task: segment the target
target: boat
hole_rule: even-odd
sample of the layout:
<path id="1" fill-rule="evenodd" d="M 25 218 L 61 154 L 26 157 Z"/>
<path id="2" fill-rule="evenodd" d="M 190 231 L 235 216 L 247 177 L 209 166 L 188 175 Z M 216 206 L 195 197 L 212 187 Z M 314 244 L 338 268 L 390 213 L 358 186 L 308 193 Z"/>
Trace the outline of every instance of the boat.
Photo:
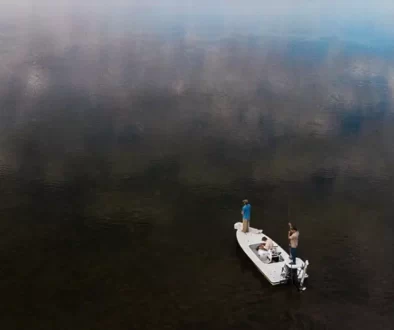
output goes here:
<path id="1" fill-rule="evenodd" d="M 278 285 L 293 282 L 301 291 L 305 291 L 304 280 L 308 278 L 307 269 L 309 264 L 308 260 L 304 261 L 297 257 L 294 265 L 288 253 L 273 240 L 273 248 L 271 251 L 261 254 L 257 247 L 262 243 L 262 238 L 264 237 L 271 238 L 263 232 L 263 230 L 250 227 L 248 233 L 243 233 L 241 221 L 234 224 L 234 228 L 236 231 L 236 237 L 239 244 L 242 249 L 260 271 L 272 285 Z"/>

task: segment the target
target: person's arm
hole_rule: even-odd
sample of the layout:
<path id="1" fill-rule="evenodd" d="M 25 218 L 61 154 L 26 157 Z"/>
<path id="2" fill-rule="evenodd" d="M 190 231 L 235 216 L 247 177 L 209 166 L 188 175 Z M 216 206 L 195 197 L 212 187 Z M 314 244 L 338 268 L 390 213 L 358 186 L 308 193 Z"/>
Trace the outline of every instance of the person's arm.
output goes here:
<path id="1" fill-rule="evenodd" d="M 261 248 L 264 248 L 264 244 L 261 244 L 255 249 L 258 250 Z"/>
<path id="2" fill-rule="evenodd" d="M 292 239 L 294 234 L 296 233 L 292 233 L 290 230 L 288 234 L 288 239 Z"/>

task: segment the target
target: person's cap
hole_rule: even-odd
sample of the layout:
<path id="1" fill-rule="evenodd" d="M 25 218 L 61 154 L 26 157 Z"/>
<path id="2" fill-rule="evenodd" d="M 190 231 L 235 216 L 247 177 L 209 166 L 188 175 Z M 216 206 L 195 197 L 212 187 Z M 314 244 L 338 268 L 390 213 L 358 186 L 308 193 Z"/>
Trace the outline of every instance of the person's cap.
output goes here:
<path id="1" fill-rule="evenodd" d="M 248 203 L 248 200 L 246 199 L 243 200 L 244 203 Z"/>

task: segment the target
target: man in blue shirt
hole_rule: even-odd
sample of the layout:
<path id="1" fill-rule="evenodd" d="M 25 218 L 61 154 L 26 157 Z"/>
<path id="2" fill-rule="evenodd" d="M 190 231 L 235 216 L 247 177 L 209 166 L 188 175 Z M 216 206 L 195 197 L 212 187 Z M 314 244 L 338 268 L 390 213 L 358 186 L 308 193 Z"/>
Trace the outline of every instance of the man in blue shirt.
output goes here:
<path id="1" fill-rule="evenodd" d="M 244 205 L 241 212 L 243 219 L 243 227 L 242 231 L 245 233 L 249 231 L 250 218 L 251 212 L 251 205 L 247 202 L 249 201 L 245 199 L 243 202 Z"/>

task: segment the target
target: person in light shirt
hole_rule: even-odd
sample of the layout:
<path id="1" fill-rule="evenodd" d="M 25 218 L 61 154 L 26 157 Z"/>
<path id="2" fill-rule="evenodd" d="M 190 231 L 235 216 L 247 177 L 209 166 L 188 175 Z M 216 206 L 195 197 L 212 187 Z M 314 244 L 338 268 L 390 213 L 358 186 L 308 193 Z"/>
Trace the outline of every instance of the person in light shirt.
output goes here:
<path id="1" fill-rule="evenodd" d="M 296 264 L 297 250 L 299 238 L 299 232 L 297 228 L 293 225 L 290 223 L 289 222 L 290 231 L 289 229 L 288 236 L 290 248 L 290 252 L 293 265 L 294 264 Z"/>
<path id="2" fill-rule="evenodd" d="M 258 246 L 257 250 L 259 255 L 262 256 L 268 254 L 266 253 L 273 249 L 273 242 L 271 239 L 264 236 L 262 239 L 263 243 Z"/>

